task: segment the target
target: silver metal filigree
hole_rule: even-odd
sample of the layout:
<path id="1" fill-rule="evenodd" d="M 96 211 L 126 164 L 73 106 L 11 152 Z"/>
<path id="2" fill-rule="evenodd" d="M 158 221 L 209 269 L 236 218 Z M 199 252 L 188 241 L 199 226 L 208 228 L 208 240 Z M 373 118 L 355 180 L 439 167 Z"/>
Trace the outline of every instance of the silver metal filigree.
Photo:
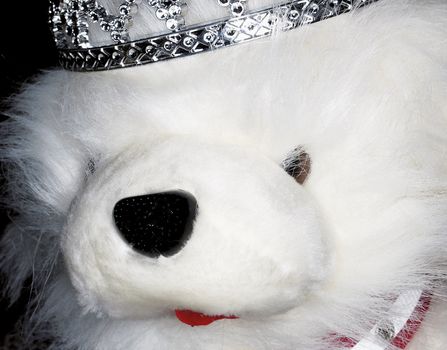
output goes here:
<path id="1" fill-rule="evenodd" d="M 74 49 L 59 49 L 59 55 L 62 66 L 67 69 L 77 71 L 98 71 L 129 67 L 162 61 L 174 58 L 189 56 L 270 36 L 275 31 L 287 31 L 304 25 L 313 23 L 345 13 L 357 8 L 370 4 L 379 0 L 297 0 L 252 12 L 241 16 L 228 18 L 203 25 L 194 26 L 180 30 L 174 33 L 163 34 L 131 42 L 123 42 L 101 47 Z"/>

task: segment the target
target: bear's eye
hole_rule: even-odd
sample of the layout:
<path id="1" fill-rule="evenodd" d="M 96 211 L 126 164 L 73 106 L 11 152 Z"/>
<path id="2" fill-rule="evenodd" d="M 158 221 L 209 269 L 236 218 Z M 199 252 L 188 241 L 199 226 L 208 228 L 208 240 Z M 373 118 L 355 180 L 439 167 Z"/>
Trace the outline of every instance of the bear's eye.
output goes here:
<path id="1" fill-rule="evenodd" d="M 90 159 L 89 159 L 87 164 L 86 171 L 88 175 L 91 175 L 95 173 L 96 171 L 96 160 L 92 158 Z"/>
<path id="2" fill-rule="evenodd" d="M 303 184 L 306 180 L 311 170 L 311 159 L 309 155 L 302 147 L 298 147 L 288 154 L 286 158 L 282 163 L 282 166 L 286 172 L 296 180 L 299 184 Z"/>

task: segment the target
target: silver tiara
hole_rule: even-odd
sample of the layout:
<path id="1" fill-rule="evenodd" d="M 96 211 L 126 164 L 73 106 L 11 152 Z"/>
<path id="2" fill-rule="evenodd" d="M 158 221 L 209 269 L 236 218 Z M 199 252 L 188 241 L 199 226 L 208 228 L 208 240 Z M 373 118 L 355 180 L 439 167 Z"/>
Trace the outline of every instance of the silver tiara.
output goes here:
<path id="1" fill-rule="evenodd" d="M 50 23 L 58 50 L 60 63 L 66 69 L 76 71 L 100 71 L 141 65 L 196 54 L 234 45 L 269 36 L 276 31 L 285 31 L 333 17 L 372 3 L 379 0 L 295 0 L 250 12 L 246 11 L 247 0 L 217 0 L 218 5 L 229 8 L 228 18 L 193 26 L 186 26 L 184 15 L 187 4 L 183 0 L 126 0 L 120 5 L 115 14 L 111 14 L 95 0 L 50 0 Z M 165 22 L 167 32 L 132 41 L 129 31 L 132 22 L 138 20 L 138 9 L 142 1 L 146 1 L 160 21 Z M 97 25 L 101 30 L 110 34 L 110 44 L 103 46 L 94 46 L 90 43 L 89 26 Z"/>

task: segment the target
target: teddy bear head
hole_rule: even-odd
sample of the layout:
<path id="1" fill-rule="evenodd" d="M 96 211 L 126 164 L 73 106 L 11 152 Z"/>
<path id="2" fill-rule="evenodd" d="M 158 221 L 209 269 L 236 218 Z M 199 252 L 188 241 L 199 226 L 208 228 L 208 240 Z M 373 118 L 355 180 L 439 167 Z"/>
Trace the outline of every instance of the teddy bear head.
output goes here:
<path id="1" fill-rule="evenodd" d="M 2 268 L 8 275 L 12 298 L 28 275 L 33 275 L 32 331 L 49 328 L 57 349 L 232 349 L 256 350 L 279 349 L 340 349 L 360 341 L 388 317 L 400 295 L 418 295 L 409 310 L 413 311 L 423 294 L 442 284 L 446 237 L 446 184 L 441 175 L 447 172 L 444 129 L 446 120 L 444 80 L 446 48 L 439 44 L 446 33 L 441 15 L 435 16 L 432 8 L 397 0 L 401 7 L 382 1 L 326 21 L 233 48 L 133 68 L 84 73 L 55 70 L 44 73 L 18 97 L 9 122 L 4 126 L 5 156 L 10 161 L 9 184 L 10 204 L 19 213 L 4 238 Z M 192 17 L 203 21 L 218 18 L 216 10 L 198 0 L 192 7 Z M 90 32 L 93 46 L 105 40 L 104 31 L 91 25 Z M 153 5 L 139 5 L 142 18 L 153 19 Z M 134 24 L 137 35 L 147 32 L 148 23 Z M 319 1 L 297 1 L 303 8 Z M 262 1 L 251 0 L 250 7 L 263 6 Z M 103 5 L 111 8 L 119 2 L 109 1 Z M 422 29 L 431 36 L 419 35 Z"/>

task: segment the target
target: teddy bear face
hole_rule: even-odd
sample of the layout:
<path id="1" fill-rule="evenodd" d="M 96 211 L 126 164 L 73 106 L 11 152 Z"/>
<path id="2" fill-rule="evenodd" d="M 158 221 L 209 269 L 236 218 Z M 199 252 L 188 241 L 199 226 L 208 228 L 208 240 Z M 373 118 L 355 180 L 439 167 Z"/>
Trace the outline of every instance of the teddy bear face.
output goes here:
<path id="1" fill-rule="evenodd" d="M 206 143 L 187 137 L 173 137 L 143 144 L 137 144 L 95 171 L 72 207 L 65 227 L 62 245 L 67 267 L 87 309 L 101 311 L 111 316 L 140 318 L 177 309 L 191 309 L 212 315 L 275 314 L 296 307 L 327 276 L 328 262 L 327 236 L 317 209 L 311 198 L 298 183 L 275 162 L 246 148 Z M 114 206 L 123 198 L 166 192 L 187 192 L 196 199 L 197 211 L 190 236 L 180 251 L 173 255 L 146 256 L 132 248 L 132 243 L 125 242 L 113 219 Z M 150 246 L 152 241 L 144 234 L 140 239 Z M 154 214 L 149 209 L 141 214 L 148 215 Z"/>
<path id="2" fill-rule="evenodd" d="M 343 16 L 268 40 L 194 57 L 114 72 L 86 74 L 52 71 L 23 93 L 20 105 L 22 116 L 11 122 L 16 133 L 8 138 L 17 177 L 26 185 L 11 183 L 22 215 L 7 237 L 9 274 L 18 280 L 34 269 L 39 303 L 38 320 L 51 324 L 59 349 L 212 349 L 245 350 L 336 349 L 342 346 L 334 337 L 362 338 L 387 313 L 394 298 L 409 289 L 428 289 L 442 280 L 446 238 L 446 173 L 445 102 L 446 48 L 440 44 L 446 36 L 440 3 L 426 8 L 398 0 L 401 7 L 382 2 L 352 16 Z M 124 200 L 167 193 L 187 200 L 190 227 L 174 250 L 147 253 L 128 240 L 116 218 L 117 206 Z M 191 327 L 179 321 L 174 310 L 190 310 L 204 314 L 239 317 L 217 321 L 205 327 Z M 297 180 L 282 165 L 302 161 L 303 151 L 311 161 L 305 178 Z M 34 256 L 29 262 L 20 257 Z"/>

